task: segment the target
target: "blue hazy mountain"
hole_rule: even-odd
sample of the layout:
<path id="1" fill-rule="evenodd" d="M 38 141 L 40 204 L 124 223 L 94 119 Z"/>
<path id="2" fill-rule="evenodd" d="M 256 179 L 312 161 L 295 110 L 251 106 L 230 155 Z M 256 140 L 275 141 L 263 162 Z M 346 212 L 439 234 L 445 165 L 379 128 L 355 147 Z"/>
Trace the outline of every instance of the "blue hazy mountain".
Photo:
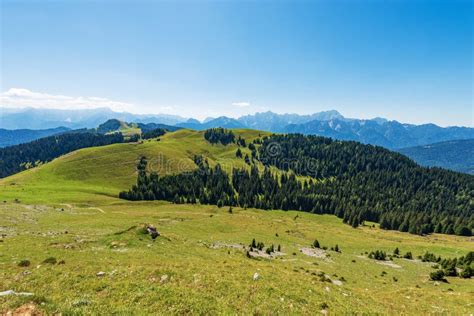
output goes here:
<path id="1" fill-rule="evenodd" d="M 219 127 L 228 128 L 245 128 L 249 127 L 241 123 L 239 120 L 223 116 L 216 118 L 208 118 L 202 123 L 195 119 L 191 119 L 185 122 L 175 125 L 180 127 L 185 128 L 197 130 L 203 130 L 211 128 Z"/>
<path id="2" fill-rule="evenodd" d="M 474 139 L 474 129 L 466 127 L 442 127 L 432 124 L 415 125 L 411 124 L 403 124 L 395 121 L 382 120 L 378 118 L 373 120 L 341 119 L 333 119 L 324 121 L 320 120 L 315 120 L 301 124 L 289 124 L 282 129 L 282 132 L 289 133 L 299 133 L 307 135 L 317 135 L 329 137 L 342 140 L 352 140 L 367 144 L 377 145 L 392 149 L 424 145 L 432 143 L 450 140 L 465 139 Z"/>
<path id="3" fill-rule="evenodd" d="M 244 126 L 248 128 L 277 132 L 284 132 L 287 125 L 297 124 L 295 125 L 304 124 L 313 121 L 326 121 L 334 119 L 339 119 L 344 120 L 345 118 L 337 111 L 332 110 L 315 113 L 310 115 L 286 114 L 278 114 L 270 111 L 258 113 L 251 115 L 242 116 L 237 120 Z"/>
<path id="4" fill-rule="evenodd" d="M 287 114 L 279 114 L 271 112 L 266 112 L 243 116 L 237 119 L 226 117 L 208 118 L 202 122 L 192 119 L 176 125 L 182 127 L 197 130 L 202 130 L 214 127 L 235 128 L 247 128 L 280 133 L 299 133 L 307 135 L 318 135 L 341 140 L 351 140 L 393 149 L 424 145 L 442 141 L 474 138 L 474 129 L 465 127 L 441 127 L 434 124 L 425 124 L 421 125 L 405 124 L 379 117 L 372 119 L 358 119 L 346 118 L 336 111 L 332 110 L 309 115 Z"/>
<path id="5" fill-rule="evenodd" d="M 178 116 L 165 114 L 147 115 L 142 115 L 125 112 L 115 112 L 107 108 L 102 108 L 78 110 L 67 110 L 45 109 L 26 108 L 13 111 L 11 110 L 7 111 L 0 108 L 0 128 L 9 129 L 44 129 L 55 128 L 61 126 L 67 127 L 72 129 L 87 128 L 95 128 L 100 124 L 110 119 L 116 119 L 127 122 L 146 123 L 157 123 L 169 125 L 174 125 L 187 119 Z"/>
<path id="6" fill-rule="evenodd" d="M 110 119 L 115 119 L 126 122 L 162 124 L 197 130 L 202 130 L 215 127 L 234 128 L 247 128 L 280 133 L 299 133 L 307 135 L 318 135 L 343 140 L 351 140 L 369 144 L 382 146 L 391 149 L 396 149 L 424 145 L 451 140 L 474 139 L 474 129 L 466 127 L 441 127 L 434 124 L 424 124 L 420 125 L 406 124 L 378 117 L 373 119 L 360 119 L 346 118 L 337 111 L 333 110 L 306 115 L 290 114 L 277 114 L 270 111 L 243 116 L 237 119 L 223 116 L 216 118 L 208 118 L 202 122 L 192 118 L 188 119 L 177 116 L 164 114 L 150 115 L 140 115 L 123 112 L 119 113 L 106 108 L 83 110 L 58 110 L 36 109 L 29 108 L 19 111 L 0 111 L 0 128 L 9 129 L 27 128 L 32 129 L 48 129 L 62 126 L 73 129 L 88 128 L 93 128 Z"/>
<path id="7" fill-rule="evenodd" d="M 20 129 L 12 130 L 0 129 L 0 148 L 17 144 L 30 142 L 37 139 L 58 134 L 66 132 L 71 129 L 64 127 L 56 127 L 58 128 L 46 129 L 42 130 Z"/>
<path id="8" fill-rule="evenodd" d="M 434 166 L 474 175 L 474 139 L 469 139 L 467 140 L 455 140 L 442 142 L 420 146 L 400 149 L 398 151 L 414 160 L 421 165 L 429 167 L 433 167 Z"/>

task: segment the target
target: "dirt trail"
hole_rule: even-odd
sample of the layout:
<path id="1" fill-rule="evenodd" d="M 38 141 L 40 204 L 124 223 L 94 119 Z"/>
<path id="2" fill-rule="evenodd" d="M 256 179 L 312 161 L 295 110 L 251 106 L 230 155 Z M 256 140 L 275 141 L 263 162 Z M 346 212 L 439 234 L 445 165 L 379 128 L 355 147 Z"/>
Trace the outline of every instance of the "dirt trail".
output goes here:
<path id="1" fill-rule="evenodd" d="M 103 209 L 96 207 L 88 207 L 88 209 L 98 210 L 99 211 L 104 214 L 106 213 Z"/>

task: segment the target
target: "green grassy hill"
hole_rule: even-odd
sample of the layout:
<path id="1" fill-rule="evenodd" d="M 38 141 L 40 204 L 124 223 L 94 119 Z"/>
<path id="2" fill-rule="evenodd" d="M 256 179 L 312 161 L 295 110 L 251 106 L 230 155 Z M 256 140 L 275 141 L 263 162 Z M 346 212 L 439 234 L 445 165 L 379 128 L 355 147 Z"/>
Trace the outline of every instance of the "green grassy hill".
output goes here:
<path id="1" fill-rule="evenodd" d="M 283 313 L 316 314 L 321 311 L 336 314 L 351 312 L 393 314 L 468 314 L 473 312 L 473 279 L 449 278 L 449 283 L 429 281 L 429 274 L 434 270 L 432 264 L 398 258 L 381 262 L 367 258 L 367 253 L 374 250 L 383 250 L 390 254 L 397 247 L 404 253 L 411 251 L 415 257 L 428 251 L 446 258 L 459 257 L 474 249 L 471 238 L 436 234 L 425 236 L 382 230 L 370 223 L 355 230 L 334 216 L 305 213 L 234 208 L 232 214 L 225 208 L 196 205 L 176 205 L 165 202 L 133 202 L 117 199 L 118 192 L 129 188 L 136 180 L 135 166 L 140 156 L 145 155 L 149 160 L 149 168 L 163 174 L 180 172 L 194 168 L 193 155 L 200 154 L 206 156 L 211 164 L 220 163 L 226 168 L 246 166 L 243 160 L 235 158 L 236 145 L 210 145 L 203 137 L 203 132 L 182 130 L 140 143 L 118 144 L 76 151 L 44 165 L 0 180 L 0 282 L 0 291 L 32 292 L 32 296 L 10 295 L 0 297 L 0 312 L 13 311 L 30 303 L 29 307 L 48 313 L 85 314 L 163 314 L 220 313 L 264 314 Z M 272 258 L 248 258 L 244 249 L 254 238 L 267 244 L 281 245 L 282 255 Z M 315 257 L 304 254 L 301 249 L 309 247 L 315 239 L 329 248 Z M 154 241 L 140 229 L 144 223 L 155 225 L 162 235 Z M 233 132 L 249 141 L 265 133 L 249 130 L 238 130 Z M 21 260 L 28 260 L 31 264 L 26 267 L 17 266 Z M 57 264 L 43 263 L 49 257 L 55 257 Z M 328 250 L 337 244 L 342 253 Z"/>
<path id="2" fill-rule="evenodd" d="M 68 154 L 40 167 L 22 172 L 5 179 L 0 179 L 0 186 L 3 198 L 18 199 L 31 202 L 62 201 L 65 197 L 78 202 L 83 200 L 96 199 L 96 195 L 115 199 L 120 191 L 127 189 L 136 181 L 136 165 L 140 157 L 144 155 L 150 158 L 150 168 L 162 175 L 190 170 L 196 167 L 192 158 L 197 154 L 204 154 L 211 164 L 220 163 L 225 167 L 242 167 L 246 166 L 243 160 L 235 158 L 236 145 L 223 146 L 219 144 L 211 146 L 203 137 L 203 132 L 199 132 L 187 130 L 181 130 L 161 136 L 159 141 L 153 139 L 138 143 L 123 143 L 100 147 L 88 148 Z M 250 140 L 266 133 L 247 130 L 238 130 L 234 133 Z"/>

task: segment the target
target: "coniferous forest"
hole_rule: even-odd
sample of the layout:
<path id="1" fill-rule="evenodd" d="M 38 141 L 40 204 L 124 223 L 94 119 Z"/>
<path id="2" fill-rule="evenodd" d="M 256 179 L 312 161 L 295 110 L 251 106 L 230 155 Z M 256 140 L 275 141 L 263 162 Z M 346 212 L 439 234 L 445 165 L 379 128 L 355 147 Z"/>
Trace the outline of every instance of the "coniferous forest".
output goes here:
<path id="1" fill-rule="evenodd" d="M 224 145 L 226 145 L 235 141 L 235 136 L 233 132 L 229 130 L 222 128 L 212 128 L 205 131 L 204 136 L 205 139 L 212 144 L 220 143 Z"/>
<path id="2" fill-rule="evenodd" d="M 284 170 L 291 170 L 300 175 L 306 175 L 318 179 L 327 179 L 318 185 L 318 190 L 328 199 L 321 206 L 324 213 L 334 213 L 354 225 L 364 220 L 380 222 L 381 228 L 411 232 L 417 234 L 425 234 L 434 232 L 463 235 L 470 235 L 474 225 L 474 176 L 457 173 L 438 168 L 422 168 L 406 157 L 377 146 L 365 145 L 355 142 L 337 141 L 322 137 L 291 134 L 288 135 L 273 135 L 264 140 L 258 151 L 260 161 L 266 165 L 272 165 Z"/>
<path id="3" fill-rule="evenodd" d="M 51 160 L 60 156 L 78 149 L 89 147 L 107 145 L 115 143 L 120 143 L 124 141 L 122 133 L 116 133 L 105 135 L 87 132 L 72 132 L 43 138 L 28 143 L 16 145 L 0 149 L 0 178 L 5 177 L 37 165 Z"/>
<path id="4" fill-rule="evenodd" d="M 138 167 L 139 172 L 137 182 L 129 191 L 119 193 L 121 198 L 132 200 L 165 200 L 177 203 L 195 203 L 259 208 L 267 210 L 274 209 L 297 210 L 321 214 L 333 214 L 341 218 L 346 223 L 356 227 L 366 221 L 380 222 L 381 228 L 420 234 L 438 233 L 471 235 L 474 224 L 473 203 L 474 177 L 434 168 L 430 169 L 420 167 L 406 157 L 381 148 L 354 142 L 334 141 L 328 138 L 297 135 L 274 135 L 251 144 L 254 159 L 258 159 L 266 166 L 274 166 L 286 172 L 278 176 L 266 168 L 260 173 L 254 163 L 249 169 L 233 169 L 231 177 L 218 165 L 211 169 L 204 157 L 196 156 L 195 161 L 198 168 L 190 173 L 161 177 L 157 173 L 146 174 L 146 158 L 142 158 Z M 309 177 L 304 181 L 299 181 L 295 174 Z"/>

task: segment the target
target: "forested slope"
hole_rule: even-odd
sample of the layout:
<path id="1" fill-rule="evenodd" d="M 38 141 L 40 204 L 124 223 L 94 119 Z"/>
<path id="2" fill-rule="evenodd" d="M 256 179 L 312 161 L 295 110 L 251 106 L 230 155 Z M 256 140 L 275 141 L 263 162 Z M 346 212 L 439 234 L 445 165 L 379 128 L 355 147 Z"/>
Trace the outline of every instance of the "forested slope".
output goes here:
<path id="1" fill-rule="evenodd" d="M 122 198 L 134 200 L 147 200 L 162 199 L 180 203 L 186 202 L 272 209 L 299 210 L 317 213 L 327 213 L 336 215 L 355 227 L 366 220 L 379 222 L 382 228 L 425 234 L 433 232 L 464 235 L 471 235 L 474 224 L 473 199 L 474 177 L 436 168 L 430 169 L 421 167 L 403 155 L 378 147 L 352 142 L 335 141 L 328 138 L 293 134 L 295 135 L 275 135 L 254 141 L 248 147 L 252 153 L 252 160 L 247 155 L 243 158 L 253 168 L 232 168 L 232 178 L 219 166 L 212 168 L 207 164 L 205 157 L 196 156 L 195 161 L 199 169 L 191 173 L 161 177 L 156 174 L 146 175 L 146 159 L 142 159 L 138 168 L 139 172 L 137 184 L 130 191 L 121 193 Z M 205 132 L 206 139 L 213 141 L 233 139 L 231 132 L 226 133 L 219 129 Z M 292 172 L 276 175 L 266 168 L 262 173 L 257 169 L 258 164 Z M 298 181 L 295 175 L 310 177 L 309 181 Z"/>

